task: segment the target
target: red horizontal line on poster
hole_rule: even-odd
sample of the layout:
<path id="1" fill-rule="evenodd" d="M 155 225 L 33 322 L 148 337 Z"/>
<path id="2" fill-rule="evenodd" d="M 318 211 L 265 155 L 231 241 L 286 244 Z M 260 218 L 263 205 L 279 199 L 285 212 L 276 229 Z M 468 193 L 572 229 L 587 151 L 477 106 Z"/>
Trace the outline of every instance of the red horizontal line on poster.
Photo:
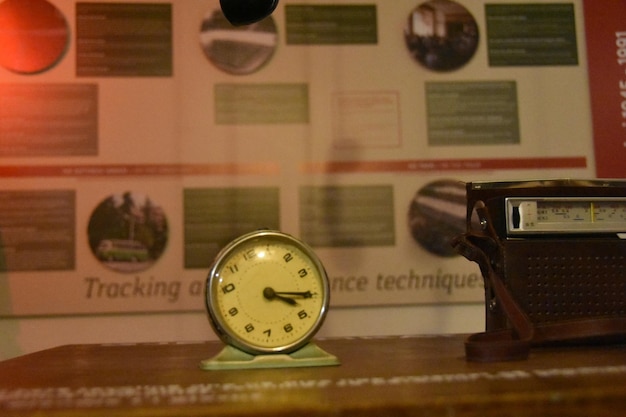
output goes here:
<path id="1" fill-rule="evenodd" d="M 559 158 L 513 158 L 491 159 L 461 159 L 439 160 L 410 160 L 388 161 L 343 161 L 320 163 L 308 163 L 303 165 L 301 169 L 306 173 L 377 172 L 404 172 L 423 171 L 488 170 L 535 169 L 544 169 L 587 168 L 587 157 L 561 157 Z"/>
<path id="2" fill-rule="evenodd" d="M 269 163 L 251 163 L 249 164 L 115 164 L 93 165 L 74 165 L 0 166 L 0 177 L 74 177 L 89 176 L 98 177 L 121 176 L 185 176 L 208 175 L 276 175 L 280 173 L 280 168 L 277 164 Z"/>

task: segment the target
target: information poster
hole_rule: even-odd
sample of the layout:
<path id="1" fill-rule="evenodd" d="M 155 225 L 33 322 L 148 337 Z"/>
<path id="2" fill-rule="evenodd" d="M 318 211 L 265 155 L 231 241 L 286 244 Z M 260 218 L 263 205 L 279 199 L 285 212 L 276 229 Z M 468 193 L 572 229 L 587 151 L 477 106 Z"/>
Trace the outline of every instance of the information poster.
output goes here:
<path id="1" fill-rule="evenodd" d="M 27 9 L 5 1 L 0 9 L 0 98 L 0 279 L 7 292 L 0 307 L 2 317 L 204 310 L 204 285 L 212 260 L 225 244 L 243 233 L 263 228 L 278 229 L 306 241 L 323 260 L 331 284 L 331 308 L 483 302 L 483 281 L 477 266 L 454 252 L 449 241 L 465 230 L 465 182 L 567 177 L 624 176 L 623 115 L 624 67 L 619 59 L 626 44 L 625 10 L 619 1 L 545 1 L 393 0 L 360 1 L 282 0 L 271 17 L 250 26 L 232 27 L 221 13 L 218 0 L 116 1 L 31 0 Z M 39 32 L 28 24 L 35 18 L 48 19 L 57 36 L 50 58 L 35 61 L 43 53 L 19 48 L 28 41 L 38 45 Z M 616 129 L 605 124 L 601 82 L 615 96 L 609 107 Z M 593 56 L 611 51 L 611 66 Z"/>

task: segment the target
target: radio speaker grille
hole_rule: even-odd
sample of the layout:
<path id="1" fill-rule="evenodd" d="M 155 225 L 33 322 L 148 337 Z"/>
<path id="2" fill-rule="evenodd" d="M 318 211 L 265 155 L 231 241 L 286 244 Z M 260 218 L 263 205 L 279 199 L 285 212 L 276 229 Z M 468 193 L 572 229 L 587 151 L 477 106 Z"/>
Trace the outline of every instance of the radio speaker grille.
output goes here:
<path id="1" fill-rule="evenodd" d="M 626 242 L 615 239 L 575 239 L 571 240 L 525 240 L 507 243 L 505 257 L 505 276 L 512 295 L 534 323 L 543 323 L 582 318 L 626 316 Z"/>

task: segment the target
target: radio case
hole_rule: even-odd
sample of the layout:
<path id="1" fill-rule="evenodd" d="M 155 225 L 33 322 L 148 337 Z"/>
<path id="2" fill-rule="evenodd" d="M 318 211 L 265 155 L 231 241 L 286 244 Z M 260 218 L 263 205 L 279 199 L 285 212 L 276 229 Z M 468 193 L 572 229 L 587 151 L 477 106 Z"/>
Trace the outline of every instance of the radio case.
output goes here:
<path id="1" fill-rule="evenodd" d="M 535 201 L 564 199 L 569 202 L 620 199 L 619 208 L 626 225 L 626 181 L 578 180 L 541 180 L 543 181 L 479 182 L 466 184 L 467 198 L 467 232 L 454 239 L 453 244 L 458 252 L 479 265 L 485 282 L 486 332 L 470 336 L 466 343 L 467 360 L 487 361 L 524 359 L 528 356 L 530 347 L 536 345 L 594 342 L 626 342 L 626 238 L 621 234 L 624 230 L 594 232 L 588 230 L 584 232 L 568 231 L 566 222 L 553 232 L 529 233 L 511 233 L 511 212 L 507 212 L 507 199 L 523 197 Z"/>

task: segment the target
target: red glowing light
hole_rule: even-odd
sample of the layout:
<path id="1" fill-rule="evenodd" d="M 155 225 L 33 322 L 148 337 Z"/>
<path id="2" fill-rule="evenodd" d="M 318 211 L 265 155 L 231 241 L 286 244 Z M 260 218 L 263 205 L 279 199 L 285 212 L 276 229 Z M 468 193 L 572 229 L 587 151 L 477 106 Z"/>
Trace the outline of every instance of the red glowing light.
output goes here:
<path id="1" fill-rule="evenodd" d="M 66 51 L 69 37 L 69 31 L 67 23 L 62 13 L 53 5 L 45 0 L 6 0 L 0 4 L 0 65 L 13 72 L 30 74 L 41 72 L 48 69 L 57 63 Z"/>

